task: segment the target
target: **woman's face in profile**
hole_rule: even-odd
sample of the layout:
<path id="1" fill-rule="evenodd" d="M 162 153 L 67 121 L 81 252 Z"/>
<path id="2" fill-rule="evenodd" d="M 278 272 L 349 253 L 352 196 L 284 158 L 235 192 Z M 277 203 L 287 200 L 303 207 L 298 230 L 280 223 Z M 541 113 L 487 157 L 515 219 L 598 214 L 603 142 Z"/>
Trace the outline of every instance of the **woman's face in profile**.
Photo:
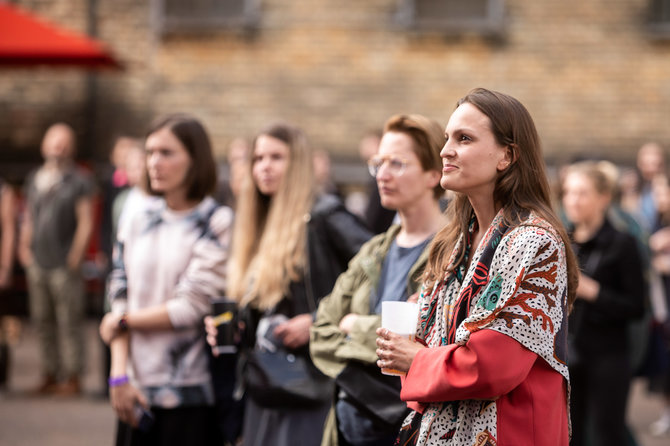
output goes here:
<path id="1" fill-rule="evenodd" d="M 597 221 L 603 217 L 609 204 L 609 196 L 598 191 L 593 180 L 588 175 L 578 172 L 568 173 L 564 180 L 563 187 L 563 196 L 562 201 L 565 214 L 569 221 L 576 225 Z"/>
<path id="2" fill-rule="evenodd" d="M 463 103 L 454 112 L 450 118 L 445 131 L 447 141 L 440 154 L 443 161 L 442 177 L 440 183 L 444 189 L 466 194 L 470 197 L 483 196 L 492 198 L 498 172 L 510 166 L 510 153 L 507 148 L 498 144 L 492 131 L 490 119 L 472 104 Z"/>
<path id="3" fill-rule="evenodd" d="M 253 152 L 252 161 L 252 175 L 254 183 L 258 189 L 263 195 L 272 196 L 278 191 L 288 167 L 290 151 L 289 146 L 282 141 L 273 137 L 266 135 L 260 135 L 256 140 Z"/>

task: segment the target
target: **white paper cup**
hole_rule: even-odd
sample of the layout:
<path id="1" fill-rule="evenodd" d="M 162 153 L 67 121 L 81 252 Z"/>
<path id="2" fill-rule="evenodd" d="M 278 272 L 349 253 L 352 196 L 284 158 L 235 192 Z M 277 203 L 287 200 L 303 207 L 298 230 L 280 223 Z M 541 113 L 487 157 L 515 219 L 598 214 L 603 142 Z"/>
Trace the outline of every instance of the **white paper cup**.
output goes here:
<path id="1" fill-rule="evenodd" d="M 397 301 L 382 301 L 381 326 L 394 333 L 407 338 L 413 341 L 415 337 L 417 323 L 419 311 L 419 305 L 416 303 Z M 394 369 L 382 368 L 382 373 L 388 375 L 403 376 L 407 373 Z"/>

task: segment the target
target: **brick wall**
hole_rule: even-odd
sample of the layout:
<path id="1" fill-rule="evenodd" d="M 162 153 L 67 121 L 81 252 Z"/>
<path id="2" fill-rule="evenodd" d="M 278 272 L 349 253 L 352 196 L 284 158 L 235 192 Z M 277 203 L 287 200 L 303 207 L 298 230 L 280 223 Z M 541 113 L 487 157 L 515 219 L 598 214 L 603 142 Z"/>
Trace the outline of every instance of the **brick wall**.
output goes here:
<path id="1" fill-rule="evenodd" d="M 88 125 L 95 145 L 87 154 L 102 159 L 115 133 L 141 133 L 153 115 L 182 110 L 199 116 L 210 129 L 217 154 L 224 156 L 227 143 L 237 135 L 250 137 L 272 119 L 285 119 L 305 127 L 315 146 L 331 151 L 337 157 L 355 159 L 358 140 L 365 130 L 380 126 L 389 115 L 400 112 L 421 112 L 445 124 L 456 100 L 473 87 L 483 86 L 509 93 L 523 101 L 535 118 L 549 159 L 560 161 L 584 152 L 601 154 L 620 161 L 630 161 L 640 143 L 652 139 L 670 147 L 670 44 L 649 39 L 644 26 L 648 0 L 565 0 L 558 2 L 506 1 L 506 30 L 502 39 L 494 41 L 473 34 L 449 39 L 437 34 L 408 32 L 393 24 L 397 0 L 261 0 L 261 23 L 254 33 L 229 32 L 159 36 L 151 15 L 156 0 L 96 0 L 97 32 L 127 67 L 122 73 L 99 73 L 87 87 L 87 75 L 78 71 L 52 69 L 0 71 L 0 144 L 17 154 L 35 150 L 42 128 L 56 117 L 67 117 L 77 125 Z M 66 27 L 85 32 L 91 0 L 23 0 L 18 3 Z M 89 90 L 97 92 L 92 106 L 88 99 Z"/>

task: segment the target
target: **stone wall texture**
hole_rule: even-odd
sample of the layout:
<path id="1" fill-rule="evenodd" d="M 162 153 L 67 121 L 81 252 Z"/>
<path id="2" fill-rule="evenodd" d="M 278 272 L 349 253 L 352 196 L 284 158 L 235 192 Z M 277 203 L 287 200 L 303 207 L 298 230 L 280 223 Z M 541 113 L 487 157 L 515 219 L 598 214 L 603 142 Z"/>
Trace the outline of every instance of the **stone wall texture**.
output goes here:
<path id="1" fill-rule="evenodd" d="M 561 162 L 582 154 L 601 155 L 620 162 L 630 162 L 641 143 L 654 139 L 670 150 L 670 41 L 650 38 L 647 27 L 649 0 L 566 0 L 551 2 L 505 0 L 504 32 L 500 38 L 490 39 L 473 32 L 453 37 L 431 32 L 418 33 L 399 27 L 394 18 L 399 0 L 259 0 L 259 22 L 252 32 L 225 29 L 162 35 L 157 18 L 161 0 L 21 0 L 13 2 L 60 26 L 85 33 L 95 33 L 124 64 L 124 71 L 88 72 L 73 68 L 0 69 L 0 159 L 35 157 L 43 129 L 56 119 L 71 122 L 82 137 L 81 157 L 102 161 L 117 134 L 141 135 L 153 116 L 182 110 L 200 117 L 210 131 L 217 155 L 223 159 L 229 142 L 236 136 L 250 137 L 269 122 L 280 118 L 304 127 L 315 147 L 329 151 L 336 160 L 356 159 L 358 141 L 366 130 L 380 126 L 392 113 L 423 113 L 445 124 L 457 100 L 473 87 L 482 86 L 508 93 L 521 100 L 535 118 L 549 162 Z"/>

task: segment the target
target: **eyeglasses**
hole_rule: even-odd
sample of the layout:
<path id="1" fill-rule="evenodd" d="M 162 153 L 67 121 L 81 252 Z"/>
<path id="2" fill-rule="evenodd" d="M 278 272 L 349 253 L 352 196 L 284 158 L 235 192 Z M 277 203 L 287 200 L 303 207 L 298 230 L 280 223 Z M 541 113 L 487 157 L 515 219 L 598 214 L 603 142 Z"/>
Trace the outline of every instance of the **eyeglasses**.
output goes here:
<path id="1" fill-rule="evenodd" d="M 389 173 L 395 176 L 401 176 L 408 166 L 408 162 L 402 158 L 394 156 L 374 156 L 367 162 L 369 173 L 374 177 L 376 177 L 382 167 L 385 163 Z"/>

